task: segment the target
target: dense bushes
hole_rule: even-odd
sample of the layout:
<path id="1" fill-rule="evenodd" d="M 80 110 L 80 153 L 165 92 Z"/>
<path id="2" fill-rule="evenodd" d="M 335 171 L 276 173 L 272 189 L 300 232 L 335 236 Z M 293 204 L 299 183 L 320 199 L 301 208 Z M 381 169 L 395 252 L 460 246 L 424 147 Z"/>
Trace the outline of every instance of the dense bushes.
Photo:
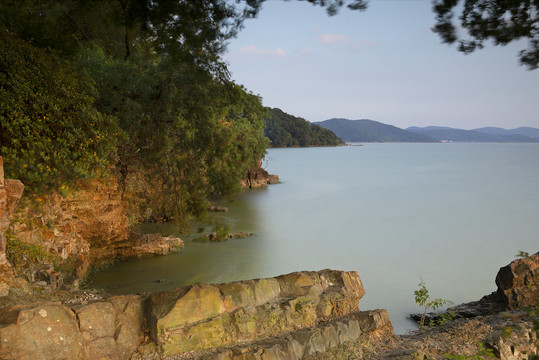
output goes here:
<path id="1" fill-rule="evenodd" d="M 209 197 L 214 194 L 229 194 L 238 189 L 241 179 L 264 155 L 268 142 L 263 133 L 265 110 L 259 98 L 230 80 L 226 65 L 221 58 L 227 40 L 234 36 L 245 18 L 243 9 L 222 0 L 196 2 L 91 0 L 77 1 L 52 0 L 40 2 L 23 0 L 0 2 L 1 49 L 0 54 L 0 147 L 0 152 L 4 157 L 7 176 L 21 179 L 29 192 L 59 189 L 77 180 L 104 175 L 108 169 L 116 173 L 122 191 L 130 188 L 125 186 L 132 178 L 147 185 L 138 188 L 137 202 L 157 215 L 183 221 L 191 216 L 203 214 Z"/>
<path id="2" fill-rule="evenodd" d="M 72 66 L 45 50 L 37 48 L 5 32 L 0 32 L 0 152 L 6 164 L 6 176 L 19 179 L 35 191 L 65 186 L 77 179 L 99 176 L 108 170 L 109 156 L 114 148 L 116 138 L 119 132 L 114 119 L 97 111 L 93 106 L 94 98 L 97 94 L 92 81 L 84 72 L 77 72 Z"/>

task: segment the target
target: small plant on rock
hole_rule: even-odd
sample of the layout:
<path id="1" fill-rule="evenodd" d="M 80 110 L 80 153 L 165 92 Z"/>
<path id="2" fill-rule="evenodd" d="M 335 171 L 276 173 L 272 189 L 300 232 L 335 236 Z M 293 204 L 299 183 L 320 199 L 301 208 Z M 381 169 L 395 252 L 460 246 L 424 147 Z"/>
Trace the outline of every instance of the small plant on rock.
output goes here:
<path id="1" fill-rule="evenodd" d="M 424 329 L 426 316 L 429 309 L 436 310 L 446 305 L 452 304 L 452 302 L 446 299 L 438 298 L 431 300 L 429 292 L 422 278 L 421 281 L 418 285 L 419 289 L 414 291 L 415 298 L 415 302 L 424 310 L 419 322 L 420 329 Z M 449 321 L 447 316 L 443 317 L 445 323 L 446 322 Z"/>
<path id="2" fill-rule="evenodd" d="M 477 353 L 470 356 L 456 355 L 446 354 L 446 358 L 448 359 L 465 360 L 478 360 L 497 359 L 497 358 L 494 353 L 493 349 L 487 348 L 486 348 L 482 342 L 479 342 L 478 345 L 479 349 Z"/>

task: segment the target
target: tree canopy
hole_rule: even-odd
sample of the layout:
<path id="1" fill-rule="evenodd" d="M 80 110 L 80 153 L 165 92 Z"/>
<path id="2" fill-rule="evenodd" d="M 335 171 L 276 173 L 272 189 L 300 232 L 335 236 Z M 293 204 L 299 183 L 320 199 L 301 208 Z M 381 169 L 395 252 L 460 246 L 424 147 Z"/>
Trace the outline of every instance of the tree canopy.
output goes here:
<path id="1" fill-rule="evenodd" d="M 58 189 L 79 179 L 105 175 L 109 170 L 116 173 L 123 191 L 130 176 L 136 174 L 160 189 L 159 194 L 143 195 L 156 211 L 183 218 L 203 212 L 206 199 L 213 194 L 229 194 L 237 188 L 241 177 L 264 156 L 268 140 L 264 136 L 266 111 L 259 97 L 232 81 L 222 56 L 227 44 L 241 29 L 247 19 L 256 17 L 266 0 L 77 0 L 2 0 L 0 4 L 0 150 L 5 158 L 7 176 L 17 177 L 30 185 L 29 191 Z M 502 45 L 516 39 L 529 38 L 529 48 L 521 53 L 521 61 L 535 69 L 539 60 L 537 20 L 537 1 L 465 0 L 463 14 L 459 17 L 472 40 L 460 41 L 462 51 L 469 52 L 481 47 L 488 38 Z M 453 11 L 459 0 L 433 0 L 438 22 L 435 29 L 446 42 L 456 42 L 458 38 L 453 22 Z M 296 134 L 285 129 L 296 140 L 284 141 L 288 145 L 323 145 L 327 135 L 317 128 L 298 122 L 296 127 L 304 129 Z M 302 0 L 323 8 L 332 16 L 342 7 L 359 11 L 366 10 L 367 0 Z M 281 132 L 285 127 L 269 124 L 267 134 Z"/>
<path id="2" fill-rule="evenodd" d="M 486 41 L 492 40 L 495 45 L 506 45 L 514 40 L 528 39 L 528 47 L 519 52 L 520 62 L 531 70 L 537 69 L 539 65 L 539 2 L 530 0 L 515 0 L 511 1 L 501 0 L 466 0 L 462 1 L 456 0 L 434 0 L 434 11 L 436 15 L 436 23 L 433 30 L 441 36 L 444 43 L 451 43 L 459 42 L 458 50 L 467 53 L 483 48 Z M 462 11 L 458 18 L 458 25 L 455 24 L 455 9 L 459 9 L 462 3 Z M 460 27 L 466 34 L 460 34 Z"/>
<path id="3" fill-rule="evenodd" d="M 120 131 L 114 119 L 110 116 L 99 112 L 93 107 L 97 93 L 92 80 L 87 74 L 78 72 L 67 62 L 5 32 L 0 32 L 0 153 L 5 159 L 9 176 L 23 180 L 25 184 L 40 190 L 63 187 L 76 180 L 102 175 L 108 171 L 108 157 L 113 148 Z"/>
<path id="4" fill-rule="evenodd" d="M 6 175 L 23 180 L 30 192 L 60 190 L 84 178 L 103 176 L 110 170 L 116 173 L 122 190 L 133 175 L 158 190 L 151 193 L 140 191 L 145 206 L 160 214 L 185 222 L 190 216 L 204 214 L 207 199 L 213 194 L 229 194 L 239 188 L 240 180 L 264 155 L 268 142 L 263 133 L 265 111 L 260 98 L 232 81 L 220 57 L 228 39 L 233 37 L 251 10 L 249 4 L 238 7 L 223 0 L 192 1 L 56 0 L 43 1 L 24 0 L 0 2 L 0 104 L 0 147 L 6 163 Z"/>

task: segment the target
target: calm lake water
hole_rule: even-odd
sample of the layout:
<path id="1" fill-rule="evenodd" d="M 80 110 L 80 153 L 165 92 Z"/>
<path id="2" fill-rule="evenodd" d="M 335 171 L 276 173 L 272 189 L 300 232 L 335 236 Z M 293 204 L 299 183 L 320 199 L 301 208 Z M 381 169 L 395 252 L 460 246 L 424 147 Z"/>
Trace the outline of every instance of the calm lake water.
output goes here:
<path id="1" fill-rule="evenodd" d="M 228 207 L 230 212 L 216 215 L 216 220 L 230 223 L 233 231 L 255 232 L 256 236 L 219 243 L 199 243 L 187 241 L 183 253 L 120 264 L 92 276 L 93 286 L 105 288 L 116 294 L 163 290 L 199 282 L 222 282 L 272 276 L 300 270 L 318 270 L 326 268 L 358 271 L 367 293 L 360 303 L 361 310 L 386 308 L 397 334 L 416 327 L 407 318 L 408 314 L 421 311 L 414 302 L 413 292 L 422 277 L 433 297 L 446 298 L 458 303 L 476 300 L 496 289 L 494 280 L 498 269 L 512 261 L 520 250 L 531 252 L 539 251 L 539 144 L 456 143 L 422 144 L 398 144 L 372 144 L 331 148 L 269 149 L 267 170 L 280 176 L 281 184 L 271 185 L 267 189 L 246 191 L 220 204 Z M 147 230 L 168 234 L 176 232 L 173 225 L 152 225 Z"/>

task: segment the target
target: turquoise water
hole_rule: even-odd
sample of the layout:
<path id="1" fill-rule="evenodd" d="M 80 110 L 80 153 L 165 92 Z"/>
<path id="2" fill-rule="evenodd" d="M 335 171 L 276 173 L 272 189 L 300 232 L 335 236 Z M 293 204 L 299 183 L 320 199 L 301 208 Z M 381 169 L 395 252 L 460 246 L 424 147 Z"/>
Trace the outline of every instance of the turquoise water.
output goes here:
<path id="1" fill-rule="evenodd" d="M 520 250 L 534 252 L 539 251 L 539 144 L 448 143 L 438 144 L 402 144 L 398 143 L 326 148 L 269 149 L 267 171 L 280 175 L 281 183 L 262 190 L 247 191 L 221 204 L 229 208 L 229 213 L 217 215 L 217 220 L 229 222 L 233 231 L 256 232 L 256 236 L 219 243 L 197 243 L 187 241 L 183 253 L 119 264 L 92 277 L 94 286 L 103 287 L 114 293 L 156 291 L 199 282 L 221 282 L 276 275 L 301 270 L 318 270 L 326 268 L 358 271 L 367 293 L 360 303 L 360 309 L 387 308 L 396 332 L 401 334 L 415 325 L 406 318 L 409 313 L 421 311 L 413 301 L 413 293 L 422 277 L 432 296 L 449 299 L 456 303 L 476 300 L 496 289 L 494 278 L 499 268 L 511 261 Z M 172 225 L 153 226 L 151 230 L 168 234 L 176 231 Z"/>

